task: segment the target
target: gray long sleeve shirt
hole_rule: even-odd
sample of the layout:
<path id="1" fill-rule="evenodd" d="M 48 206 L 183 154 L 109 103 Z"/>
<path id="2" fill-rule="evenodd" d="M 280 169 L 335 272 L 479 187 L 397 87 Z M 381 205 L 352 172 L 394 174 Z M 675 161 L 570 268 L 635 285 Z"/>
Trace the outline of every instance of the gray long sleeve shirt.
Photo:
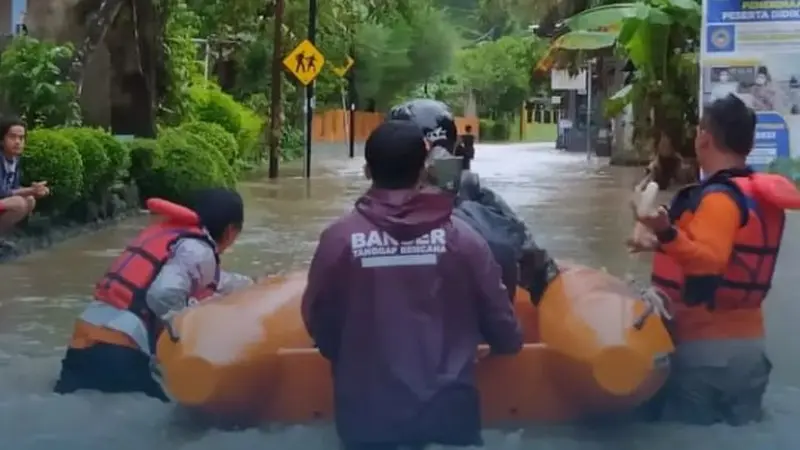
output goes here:
<path id="1" fill-rule="evenodd" d="M 164 266 L 148 290 L 146 298 L 148 307 L 159 317 L 166 318 L 192 304 L 197 300 L 191 297 L 199 288 L 210 285 L 216 281 L 217 261 L 214 248 L 208 243 L 198 239 L 190 238 L 185 238 L 177 241 L 173 247 L 173 255 Z M 253 283 L 252 279 L 244 275 L 227 272 L 220 272 L 220 278 L 217 283 L 217 295 L 225 295 L 237 289 Z"/>

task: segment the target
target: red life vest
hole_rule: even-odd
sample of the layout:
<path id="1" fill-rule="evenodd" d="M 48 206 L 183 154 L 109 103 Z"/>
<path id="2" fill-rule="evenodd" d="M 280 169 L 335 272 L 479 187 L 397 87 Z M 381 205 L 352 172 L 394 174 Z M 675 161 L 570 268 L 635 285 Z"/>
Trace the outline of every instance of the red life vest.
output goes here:
<path id="1" fill-rule="evenodd" d="M 165 221 L 151 225 L 140 233 L 136 239 L 127 246 L 121 254 L 110 266 L 103 277 L 95 286 L 94 299 L 122 310 L 129 310 L 138 316 L 151 331 L 155 331 L 154 317 L 146 303 L 146 293 L 171 255 L 172 246 L 179 240 L 189 238 L 202 240 L 216 249 L 215 243 L 199 225 L 190 223 L 198 220 L 191 220 L 193 212 L 178 205 L 156 199 L 147 203 L 151 211 L 167 216 Z M 219 257 L 215 249 L 216 263 L 216 276 L 213 282 L 204 286 L 197 286 L 191 297 L 201 300 L 210 296 L 216 291 L 220 273 Z"/>
<path id="2" fill-rule="evenodd" d="M 710 311 L 717 311 L 760 308 L 770 289 L 784 230 L 786 209 L 794 209 L 800 206 L 800 194 L 791 182 L 778 175 L 754 173 L 749 170 L 732 170 L 717 174 L 704 183 L 686 188 L 677 194 L 670 208 L 670 217 L 674 224 L 693 215 L 704 195 L 714 192 L 727 192 L 735 199 L 742 212 L 741 226 L 736 236 L 728 267 L 722 275 L 685 275 L 683 270 L 673 258 L 660 250 L 656 252 L 653 262 L 652 283 L 670 297 L 672 301 L 690 307 L 703 305 Z"/>

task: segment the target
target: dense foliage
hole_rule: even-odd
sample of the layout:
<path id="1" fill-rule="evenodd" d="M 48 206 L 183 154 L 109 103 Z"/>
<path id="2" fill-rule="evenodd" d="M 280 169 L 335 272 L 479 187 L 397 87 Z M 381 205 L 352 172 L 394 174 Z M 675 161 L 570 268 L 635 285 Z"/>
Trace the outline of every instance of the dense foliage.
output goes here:
<path id="1" fill-rule="evenodd" d="M 21 37 L 13 40 L 0 57 L 0 99 L 5 107 L 25 120 L 31 125 L 42 126 L 53 126 L 65 124 L 76 124 L 80 122 L 80 113 L 74 83 L 66 80 L 67 66 L 73 54 L 72 46 L 41 42 L 34 39 Z"/>
<path id="2" fill-rule="evenodd" d="M 606 113 L 610 118 L 616 116 L 629 106 L 634 110 L 634 147 L 640 149 L 646 157 L 653 154 L 654 172 L 661 184 L 665 185 L 678 174 L 680 166 L 694 155 L 693 140 L 698 118 L 698 58 L 701 18 L 700 0 L 641 0 L 634 3 L 603 2 L 567 18 L 562 22 L 569 32 L 557 38 L 555 45 L 565 58 L 560 59 L 572 64 L 581 64 L 587 59 L 613 51 L 615 55 L 627 59 L 634 70 L 631 82 L 605 101 Z"/>
<path id="3" fill-rule="evenodd" d="M 316 83 L 317 109 L 342 108 L 346 100 L 348 83 L 329 68 L 343 65 L 349 54 L 357 61 L 351 71 L 354 76 L 358 109 L 382 111 L 392 104 L 411 97 L 431 97 L 446 101 L 460 115 L 471 94 L 477 99 L 478 113 L 496 121 L 509 122 L 525 98 L 542 90 L 542 80 L 532 80 L 532 68 L 547 43 L 533 36 L 528 29 L 538 11 L 523 1 L 453 0 L 327 0 L 319 3 L 317 46 L 326 57 L 327 63 Z M 229 8 L 230 3 L 219 0 L 188 0 L 189 7 L 199 18 L 201 34 L 212 42 L 212 73 L 235 99 L 256 109 L 262 117 L 266 115 L 272 81 L 269 68 L 273 51 L 273 11 L 260 0 L 244 0 Z M 284 156 L 297 147 L 295 138 L 302 129 L 303 98 L 301 89 L 288 76 L 281 79 L 283 108 L 285 116 L 283 140 Z M 308 2 L 286 2 L 282 55 L 307 36 Z"/>
<path id="4" fill-rule="evenodd" d="M 54 195 L 42 202 L 40 212 L 69 215 L 80 204 L 107 205 L 110 193 L 120 186 L 136 184 L 142 197 L 159 196 L 180 201 L 191 188 L 235 185 L 241 170 L 259 164 L 265 152 L 264 126 L 268 121 L 269 92 L 273 82 L 282 83 L 281 154 L 285 161 L 300 156 L 303 142 L 303 91 L 288 75 L 274 81 L 269 74 L 273 51 L 274 2 L 259 0 L 161 0 L 155 5 L 161 21 L 159 41 L 163 72 L 157 82 L 162 87 L 158 99 L 158 138 L 121 140 L 104 130 L 83 126 L 76 85 L 69 80 L 69 71 L 76 55 L 71 46 L 42 42 L 29 37 L 16 37 L 0 57 L 0 100 L 6 112 L 23 116 L 31 129 L 23 161 L 25 182 L 47 180 Z M 328 61 L 317 82 L 317 110 L 343 107 L 349 83 L 330 68 L 343 65 L 349 55 L 357 61 L 350 72 L 354 77 L 358 108 L 379 111 L 410 97 L 428 96 L 448 102 L 459 115 L 470 98 L 476 99 L 488 138 L 507 139 L 510 121 L 524 99 L 542 89 L 530 76 L 538 55 L 546 44 L 530 35 L 523 1 L 505 0 L 496 4 L 486 0 L 320 0 L 317 45 Z M 281 56 L 305 38 L 308 17 L 307 2 L 286 1 Z"/>

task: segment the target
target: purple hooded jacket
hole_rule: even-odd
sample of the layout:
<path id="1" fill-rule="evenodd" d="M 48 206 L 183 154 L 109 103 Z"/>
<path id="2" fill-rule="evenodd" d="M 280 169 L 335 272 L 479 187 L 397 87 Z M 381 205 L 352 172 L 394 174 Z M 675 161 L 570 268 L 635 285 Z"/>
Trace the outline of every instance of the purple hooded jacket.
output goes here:
<path id="1" fill-rule="evenodd" d="M 465 222 L 451 215 L 454 198 L 435 189 L 392 191 L 372 189 L 357 201 L 354 210 L 331 225 L 322 234 L 308 274 L 308 285 L 303 298 L 303 316 L 307 328 L 323 355 L 331 361 L 334 380 L 337 428 L 343 442 L 359 444 L 414 444 L 475 445 L 480 443 L 480 405 L 474 377 L 477 344 L 485 341 L 496 354 L 514 354 L 522 348 L 522 333 L 507 292 L 501 280 L 501 272 L 484 239 Z"/>

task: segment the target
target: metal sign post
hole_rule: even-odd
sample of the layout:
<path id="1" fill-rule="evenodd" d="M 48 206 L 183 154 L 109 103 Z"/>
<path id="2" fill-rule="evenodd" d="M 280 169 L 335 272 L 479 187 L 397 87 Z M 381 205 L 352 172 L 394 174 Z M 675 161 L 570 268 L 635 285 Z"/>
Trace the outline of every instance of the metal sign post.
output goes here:
<path id="1" fill-rule="evenodd" d="M 314 80 L 306 86 L 306 136 L 305 163 L 305 169 L 304 174 L 306 178 L 310 178 L 311 174 L 311 153 L 313 133 L 313 120 L 315 97 L 314 99 L 315 91 Z M 309 0 L 309 13 L 308 36 L 308 40 L 313 46 L 316 42 L 317 24 L 317 0 Z M 322 63 L 317 70 L 317 75 L 321 69 Z"/>
<path id="2" fill-rule="evenodd" d="M 592 147 L 592 84 L 593 64 L 593 60 L 589 60 L 587 64 L 586 85 L 587 111 L 586 118 L 587 122 L 586 135 L 586 155 L 587 161 L 591 160 L 592 154 L 591 155 Z"/>

